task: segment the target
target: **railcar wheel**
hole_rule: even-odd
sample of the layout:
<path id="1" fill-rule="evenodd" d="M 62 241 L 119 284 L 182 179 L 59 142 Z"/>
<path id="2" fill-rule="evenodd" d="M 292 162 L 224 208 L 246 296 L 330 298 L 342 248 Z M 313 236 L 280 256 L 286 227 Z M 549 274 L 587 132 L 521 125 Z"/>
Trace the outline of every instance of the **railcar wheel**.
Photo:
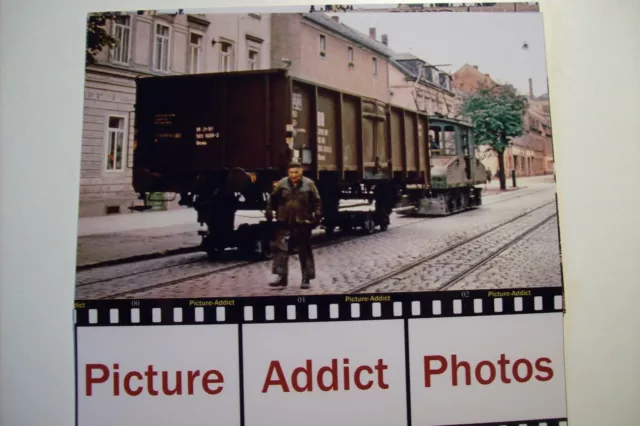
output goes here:
<path id="1" fill-rule="evenodd" d="M 223 250 L 213 247 L 206 247 L 205 250 L 209 261 L 217 261 L 221 259 Z"/>
<path id="2" fill-rule="evenodd" d="M 273 259 L 274 255 L 272 250 L 271 247 L 270 241 L 267 239 L 262 239 L 257 242 L 258 254 L 261 259 L 265 260 L 269 260 Z"/>
<path id="3" fill-rule="evenodd" d="M 375 230 L 375 223 L 371 215 L 367 215 L 364 220 L 362 226 L 363 231 L 367 234 L 372 234 Z"/>

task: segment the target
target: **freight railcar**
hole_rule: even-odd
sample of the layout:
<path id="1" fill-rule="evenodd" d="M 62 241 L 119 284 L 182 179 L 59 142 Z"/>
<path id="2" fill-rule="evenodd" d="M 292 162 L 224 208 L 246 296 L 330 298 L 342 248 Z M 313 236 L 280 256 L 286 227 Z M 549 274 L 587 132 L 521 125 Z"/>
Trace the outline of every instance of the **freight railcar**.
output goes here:
<path id="1" fill-rule="evenodd" d="M 235 247 L 268 255 L 272 231 L 268 222 L 235 228 L 235 213 L 239 210 L 262 210 L 275 182 L 285 176 L 287 167 L 292 161 L 302 163 L 306 175 L 315 180 L 322 198 L 324 218 L 322 225 L 329 234 L 337 228 L 348 231 L 356 227 L 372 232 L 375 226 L 386 231 L 393 208 L 399 205 L 425 211 L 425 199 L 438 200 L 439 195 L 429 191 L 432 163 L 428 138 L 429 120 L 426 115 L 388 105 L 383 102 L 291 77 L 285 69 L 140 78 L 137 82 L 133 171 L 133 187 L 143 201 L 149 192 L 180 193 L 180 204 L 196 208 L 199 222 L 207 227 L 203 234 L 203 249 L 213 256 L 226 248 Z M 346 199 L 367 199 L 375 205 L 374 211 L 357 213 L 340 211 L 339 202 Z M 472 189 L 469 207 L 479 200 Z"/>

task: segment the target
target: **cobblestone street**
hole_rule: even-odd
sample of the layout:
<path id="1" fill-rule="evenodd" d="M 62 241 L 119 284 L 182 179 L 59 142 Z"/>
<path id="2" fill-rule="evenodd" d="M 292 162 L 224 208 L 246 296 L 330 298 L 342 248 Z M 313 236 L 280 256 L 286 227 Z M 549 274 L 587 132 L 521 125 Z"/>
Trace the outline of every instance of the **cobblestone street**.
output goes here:
<path id="1" fill-rule="evenodd" d="M 300 271 L 297 256 L 290 256 L 290 283 L 287 289 L 270 289 L 267 284 L 273 279 L 270 262 L 221 261 L 209 262 L 203 253 L 184 254 L 137 262 L 80 271 L 77 277 L 77 299 L 90 299 L 106 297 L 131 298 L 182 298 L 345 293 L 354 291 L 371 282 L 376 282 L 361 292 L 425 291 L 435 290 L 475 264 L 477 268 L 448 286 L 448 290 L 549 286 L 560 285 L 560 261 L 556 216 L 484 264 L 483 260 L 556 212 L 554 200 L 555 186 L 547 181 L 538 181 L 525 188 L 486 197 L 481 209 L 441 218 L 394 217 L 389 231 L 353 238 L 343 238 L 315 249 L 317 276 L 310 290 L 300 290 Z M 422 264 L 380 282 L 380 278 L 417 262 Z M 190 235 L 184 225 L 182 231 L 171 235 Z M 160 228 L 154 231 L 159 242 L 162 238 Z M 440 253 L 458 244 L 457 248 Z M 107 244 L 95 248 L 100 251 Z M 422 263 L 425 257 L 433 258 Z"/>

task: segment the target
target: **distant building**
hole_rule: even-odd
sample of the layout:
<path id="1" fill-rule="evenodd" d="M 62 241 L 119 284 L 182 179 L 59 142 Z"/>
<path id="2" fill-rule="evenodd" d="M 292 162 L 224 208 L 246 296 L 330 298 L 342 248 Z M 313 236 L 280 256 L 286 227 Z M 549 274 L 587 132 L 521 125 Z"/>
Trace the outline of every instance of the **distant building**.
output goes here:
<path id="1" fill-rule="evenodd" d="M 415 4 L 398 4 L 397 7 L 381 9 L 367 8 L 362 7 L 354 10 L 355 12 L 370 11 L 403 12 L 407 13 L 416 12 L 512 12 L 539 12 L 539 7 L 538 2 L 512 2 L 507 3 L 437 3 Z"/>
<path id="2" fill-rule="evenodd" d="M 80 192 L 80 216 L 96 216 L 129 212 L 128 207 L 139 202 L 131 186 L 135 89 L 135 77 L 204 73 L 268 68 L 270 64 L 270 16 L 257 14 L 195 14 L 191 15 L 149 14 L 140 15 L 132 13 L 107 23 L 107 30 L 121 42 L 115 49 L 106 48 L 96 56 L 97 63 L 86 68 Z M 176 204 L 170 204 L 160 208 L 171 208 Z"/>
<path id="3" fill-rule="evenodd" d="M 549 174 L 553 173 L 552 133 L 551 128 L 548 95 L 544 95 L 538 98 L 534 97 L 530 78 L 529 108 L 525 115 L 524 120 L 525 133 L 521 136 L 512 140 L 512 145 L 505 150 L 505 165 L 507 176 L 514 169 L 517 176 L 529 176 Z M 468 94 L 476 92 L 481 85 L 489 87 L 498 85 L 489 74 L 482 73 L 476 66 L 466 64 L 453 74 L 453 84 L 459 92 Z M 490 170 L 492 174 L 496 174 L 498 170 L 498 159 L 496 154 L 486 146 L 480 148 L 480 158 L 486 168 Z"/>
<path id="4" fill-rule="evenodd" d="M 389 47 L 389 37 L 383 34 L 378 42 L 376 28 L 370 28 L 367 35 L 341 23 L 338 15 L 330 16 L 317 12 L 308 14 L 272 14 L 272 67 L 281 67 L 287 64 L 291 75 L 305 80 L 370 97 L 410 110 L 420 111 L 432 115 L 454 118 L 458 115 L 460 100 L 456 95 L 452 86 L 452 77 L 447 73 L 410 54 L 396 52 Z"/>
<path id="5" fill-rule="evenodd" d="M 380 44 L 351 28 L 340 23 L 338 17 L 331 18 L 323 13 L 314 12 L 306 14 L 297 13 L 271 14 L 272 37 L 271 44 L 271 68 L 281 68 L 286 65 L 291 76 L 338 89 L 387 102 L 389 97 L 388 86 L 388 54 Z"/>

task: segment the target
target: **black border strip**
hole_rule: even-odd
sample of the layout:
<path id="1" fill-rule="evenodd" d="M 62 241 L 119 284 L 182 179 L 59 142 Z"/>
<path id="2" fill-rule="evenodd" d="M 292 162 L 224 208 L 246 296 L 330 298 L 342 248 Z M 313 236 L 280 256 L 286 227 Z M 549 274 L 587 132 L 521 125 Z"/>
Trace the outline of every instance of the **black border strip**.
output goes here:
<path id="1" fill-rule="evenodd" d="M 74 361 L 74 369 L 75 377 L 74 383 L 75 401 L 76 400 L 74 413 L 75 421 L 74 425 L 79 426 L 79 403 L 80 399 L 79 390 L 79 372 L 78 367 L 79 363 L 78 356 L 78 331 L 77 327 L 73 327 Z M 75 323 L 76 318 L 76 314 L 72 312 L 72 323 Z"/>
<path id="2" fill-rule="evenodd" d="M 443 425 L 437 425 L 440 426 L 524 426 L 522 425 L 531 426 L 560 426 L 561 422 L 565 422 L 561 426 L 568 426 L 568 418 L 554 418 L 552 419 L 522 420 L 520 421 L 504 421 L 500 422 L 480 423 L 449 424 Z"/>
<path id="3" fill-rule="evenodd" d="M 244 361 L 243 336 L 242 323 L 238 327 L 238 343 L 239 385 L 239 390 L 240 394 L 239 396 L 240 418 L 240 426 L 245 426 L 245 421 L 244 386 Z"/>
<path id="4" fill-rule="evenodd" d="M 530 289 L 456 291 L 423 292 L 419 293 L 380 293 L 353 295 L 325 295 L 205 299 L 92 300 L 76 302 L 77 327 L 108 326 L 196 325 L 231 324 L 247 324 L 349 321 L 486 316 L 564 312 L 563 287 L 542 287 Z M 419 313 L 413 310 L 419 306 Z M 289 316 L 289 311 L 296 315 Z"/>
<path id="5" fill-rule="evenodd" d="M 411 363 L 410 358 L 410 346 L 409 326 L 408 319 L 405 317 L 404 324 L 405 362 L 406 385 L 407 419 L 407 426 L 412 426 L 412 408 L 411 401 L 412 403 L 411 390 L 411 378 L 410 367 Z"/>

